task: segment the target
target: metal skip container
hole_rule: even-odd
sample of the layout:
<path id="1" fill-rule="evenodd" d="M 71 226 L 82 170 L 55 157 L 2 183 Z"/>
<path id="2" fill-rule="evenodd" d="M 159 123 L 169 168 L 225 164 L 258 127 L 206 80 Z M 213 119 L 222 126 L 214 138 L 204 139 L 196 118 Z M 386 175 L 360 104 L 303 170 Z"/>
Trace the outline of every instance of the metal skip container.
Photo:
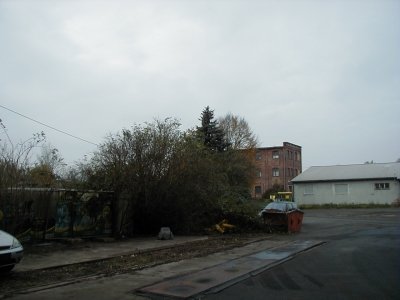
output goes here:
<path id="1" fill-rule="evenodd" d="M 264 223 L 267 227 L 269 231 L 276 230 L 281 230 L 287 232 L 293 233 L 300 232 L 302 224 L 304 212 L 298 209 L 294 202 L 278 201 L 280 202 L 273 202 L 268 204 L 261 212 L 263 219 Z"/>

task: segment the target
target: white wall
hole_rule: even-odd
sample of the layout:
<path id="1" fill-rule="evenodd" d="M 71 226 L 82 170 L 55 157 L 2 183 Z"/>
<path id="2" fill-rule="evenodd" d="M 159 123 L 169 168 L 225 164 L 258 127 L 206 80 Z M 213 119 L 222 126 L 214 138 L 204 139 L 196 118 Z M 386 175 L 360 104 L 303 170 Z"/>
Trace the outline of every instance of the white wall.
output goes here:
<path id="1" fill-rule="evenodd" d="M 295 201 L 299 204 L 327 204 L 331 203 L 338 204 L 367 204 L 371 203 L 380 204 L 392 204 L 396 199 L 400 198 L 400 182 L 393 180 L 375 180 L 373 181 L 359 181 L 337 182 L 307 183 L 294 183 L 294 193 Z M 389 189 L 376 190 L 375 183 L 389 183 Z"/>

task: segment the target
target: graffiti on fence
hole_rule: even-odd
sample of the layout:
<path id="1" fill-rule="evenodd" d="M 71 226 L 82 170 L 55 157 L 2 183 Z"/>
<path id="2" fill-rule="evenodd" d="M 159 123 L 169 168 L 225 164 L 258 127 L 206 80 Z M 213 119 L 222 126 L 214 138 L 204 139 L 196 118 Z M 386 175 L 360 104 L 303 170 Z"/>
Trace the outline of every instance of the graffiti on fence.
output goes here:
<path id="1" fill-rule="evenodd" d="M 21 233 L 28 231 L 31 227 L 35 212 L 33 206 L 33 201 L 25 199 L 22 201 L 12 201 L 11 197 L 6 197 L 5 201 L 1 201 L 0 214 L 0 227 L 7 231 L 11 231 Z"/>
<path id="2" fill-rule="evenodd" d="M 55 232 L 56 236 L 82 236 L 95 235 L 110 234 L 112 226 L 111 211 L 111 205 L 112 195 L 93 192 L 80 193 L 74 192 L 75 193 L 66 194 L 64 198 L 57 203 L 57 220 L 55 228 Z"/>
<path id="3" fill-rule="evenodd" d="M 44 192 L 39 189 L 32 190 L 28 189 L 16 191 L 8 191 L 0 193 L 0 228 L 14 234 L 23 240 L 42 239 L 54 237 L 89 236 L 94 235 L 110 235 L 112 230 L 112 215 L 111 211 L 113 198 L 113 192 L 90 192 L 71 190 L 47 190 Z"/>

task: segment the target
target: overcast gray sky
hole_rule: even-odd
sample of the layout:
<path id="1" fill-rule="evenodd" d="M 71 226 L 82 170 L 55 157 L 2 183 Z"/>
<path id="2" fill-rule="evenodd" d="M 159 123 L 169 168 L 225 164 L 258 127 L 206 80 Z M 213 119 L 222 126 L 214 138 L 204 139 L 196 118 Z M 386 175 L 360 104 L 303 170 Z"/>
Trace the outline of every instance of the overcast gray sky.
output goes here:
<path id="1" fill-rule="evenodd" d="M 363 163 L 367 161 L 390 162 L 400 158 L 400 1 L 379 0 L 301 1 L 202 1 L 198 0 L 180 1 L 46 1 L 0 0 L 0 105 L 94 143 L 102 143 L 106 135 L 157 118 L 176 117 L 182 122 L 182 130 L 196 126 L 202 110 L 209 105 L 218 117 L 230 112 L 246 119 L 263 146 L 279 146 L 285 141 L 303 146 L 303 169 L 316 165 Z M 69 164 L 96 150 L 96 146 L 70 137 L 30 121 L 0 107 L 0 116 L 10 137 L 16 142 L 29 138 L 35 132 L 44 131 L 50 143 L 57 148 Z M 5 133 L 0 131 L 0 139 L 5 139 Z"/>

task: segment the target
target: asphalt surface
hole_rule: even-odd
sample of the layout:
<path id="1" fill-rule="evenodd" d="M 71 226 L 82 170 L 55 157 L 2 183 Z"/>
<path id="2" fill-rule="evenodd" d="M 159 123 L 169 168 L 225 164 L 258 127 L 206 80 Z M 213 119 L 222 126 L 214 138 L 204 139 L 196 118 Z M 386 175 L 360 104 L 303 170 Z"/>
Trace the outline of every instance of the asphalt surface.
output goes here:
<path id="1" fill-rule="evenodd" d="M 96 300 L 105 299 L 154 299 L 153 295 L 145 296 L 136 292 L 141 288 L 169 279 L 201 271 L 235 259 L 270 249 L 287 246 L 292 242 L 284 240 L 272 240 L 270 235 L 267 235 L 265 240 L 255 240 L 245 246 L 232 249 L 228 251 L 213 254 L 208 256 L 159 265 L 155 267 L 118 275 L 107 277 L 96 276 L 92 278 L 80 279 L 76 281 L 62 283 L 54 285 L 34 288 L 11 295 L 6 295 L 7 299 L 60 299 L 85 299 L 96 298 Z M 215 287 L 211 283 L 210 288 Z"/>
<path id="2" fill-rule="evenodd" d="M 252 274 L 256 274 L 298 254 L 311 248 L 321 245 L 322 241 L 298 241 L 290 243 L 281 246 L 247 255 L 221 263 L 211 267 L 202 270 L 177 277 L 168 279 L 158 283 L 139 289 L 136 292 L 152 298 L 159 296 L 164 297 L 182 298 L 184 299 L 196 297 L 197 295 L 210 290 L 221 290 L 221 287 L 225 287 L 242 280 Z"/>
<path id="3" fill-rule="evenodd" d="M 301 237 L 325 238 L 326 243 L 276 267 L 246 279 L 218 293 L 208 294 L 203 298 L 220 300 L 229 299 L 310 299 L 400 299 L 400 216 L 398 208 L 391 210 L 376 210 L 310 211 Z"/>
<path id="4" fill-rule="evenodd" d="M 254 242 L 242 247 L 204 257 L 161 265 L 127 274 L 122 274 L 109 277 L 97 277 L 77 282 L 39 288 L 13 295 L 11 299 L 86 299 L 90 298 L 103 299 L 174 299 L 178 298 L 209 299 L 266 299 L 266 295 L 271 299 L 308 299 L 312 297 L 318 299 L 400 299 L 398 284 L 400 280 L 400 209 L 315 210 L 307 210 L 305 214 L 301 233 L 290 235 L 269 235 L 267 240 Z M 245 266 L 252 256 L 264 257 L 268 254 L 275 253 L 274 261 L 247 271 L 232 279 L 226 277 L 226 281 L 212 282 L 212 274 L 218 274 L 218 268 L 222 271 L 237 270 L 238 264 Z M 186 280 L 190 274 L 192 282 L 211 283 L 193 293 L 176 295 L 169 294 L 157 289 L 157 285 L 163 285 L 172 290 L 181 282 Z M 307 243 L 318 243 L 310 248 L 296 249 L 295 245 Z"/>

